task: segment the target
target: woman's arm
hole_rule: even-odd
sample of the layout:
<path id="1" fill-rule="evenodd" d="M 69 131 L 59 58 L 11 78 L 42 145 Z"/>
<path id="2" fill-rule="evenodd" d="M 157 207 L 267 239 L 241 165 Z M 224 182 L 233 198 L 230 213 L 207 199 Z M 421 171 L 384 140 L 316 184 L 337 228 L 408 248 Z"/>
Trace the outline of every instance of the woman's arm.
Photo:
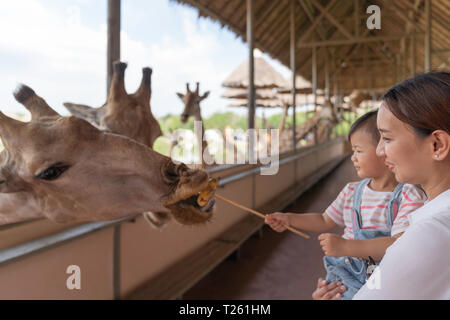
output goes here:
<path id="1" fill-rule="evenodd" d="M 448 246 L 450 235 L 449 229 L 450 218 L 446 222 L 432 219 L 412 225 L 387 251 L 379 266 L 365 284 L 355 296 L 354 299 L 450 299 L 450 276 Z"/>

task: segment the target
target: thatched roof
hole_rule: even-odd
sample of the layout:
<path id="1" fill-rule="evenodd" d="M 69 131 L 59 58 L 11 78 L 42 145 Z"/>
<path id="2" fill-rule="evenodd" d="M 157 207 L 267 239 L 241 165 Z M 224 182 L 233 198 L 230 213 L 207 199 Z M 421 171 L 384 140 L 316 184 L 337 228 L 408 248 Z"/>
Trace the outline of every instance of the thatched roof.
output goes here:
<path id="1" fill-rule="evenodd" d="M 229 99 L 247 99 L 248 97 L 248 91 L 247 89 L 235 88 L 228 88 L 221 96 L 221 97 Z M 256 89 L 255 92 L 255 98 L 258 99 L 276 99 L 277 97 L 277 92 L 273 91 L 273 89 Z"/>
<path id="2" fill-rule="evenodd" d="M 284 87 L 288 85 L 286 81 L 280 73 L 278 72 L 271 66 L 270 66 L 262 57 L 254 58 L 254 78 L 255 88 L 275 88 Z M 222 84 L 222 86 L 230 88 L 248 88 L 248 80 L 249 60 L 247 59 L 234 71 L 231 74 Z"/>
<path id="3" fill-rule="evenodd" d="M 274 108 L 283 107 L 283 103 L 280 100 L 276 99 L 256 99 L 255 102 L 255 106 L 258 108 Z M 230 107 L 248 107 L 248 103 L 247 99 L 234 99 L 227 105 Z"/>
<path id="4" fill-rule="evenodd" d="M 416 46 L 415 63 L 414 68 L 418 74 L 424 71 L 425 60 L 424 35 L 426 28 L 425 0 L 375 0 L 371 1 L 307 0 L 290 1 L 284 0 L 258 0 L 254 2 L 254 37 L 255 47 L 266 53 L 286 66 L 290 68 L 290 22 L 291 4 L 294 3 L 294 9 L 296 40 L 296 74 L 301 75 L 310 82 L 312 78 L 312 48 L 316 46 L 318 84 L 318 88 L 324 88 L 325 76 L 325 66 L 327 61 L 331 76 L 337 75 L 336 79 L 340 94 L 349 94 L 355 89 L 374 89 L 383 90 L 411 75 L 412 57 L 411 51 L 412 35 L 414 30 Z M 246 41 L 246 8 L 247 0 L 172 0 L 196 8 L 200 17 L 207 17 L 219 23 Z M 450 69 L 450 1 L 446 0 L 432 1 L 431 46 L 432 50 L 431 69 Z M 377 5 L 381 11 L 381 29 L 368 30 L 366 20 L 370 15 L 365 13 L 368 5 Z M 237 85 L 240 81 L 231 80 Z M 247 77 L 246 70 L 243 77 Z"/>
<path id="5" fill-rule="evenodd" d="M 299 94 L 305 94 L 312 93 L 312 86 L 311 82 L 307 80 L 303 77 L 299 75 L 296 75 L 296 93 Z M 277 89 L 277 92 L 282 93 L 291 93 L 292 87 L 292 75 L 288 81 L 288 85 L 282 88 Z"/>

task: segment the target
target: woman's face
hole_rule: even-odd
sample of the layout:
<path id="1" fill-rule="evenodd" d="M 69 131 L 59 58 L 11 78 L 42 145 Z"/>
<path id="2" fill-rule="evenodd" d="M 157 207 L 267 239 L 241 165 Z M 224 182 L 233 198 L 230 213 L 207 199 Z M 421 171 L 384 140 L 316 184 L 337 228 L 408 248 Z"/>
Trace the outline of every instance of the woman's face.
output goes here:
<path id="1" fill-rule="evenodd" d="M 385 156 L 385 162 L 388 167 L 395 175 L 396 180 L 400 182 L 406 182 L 414 184 L 420 184 L 427 180 L 426 174 L 427 170 L 422 170 L 432 165 L 430 153 L 433 151 L 432 144 L 428 138 L 420 138 L 414 132 L 412 127 L 401 121 L 393 115 L 383 102 L 377 115 L 377 125 L 381 135 L 380 141 L 377 147 L 377 155 L 381 157 Z"/>

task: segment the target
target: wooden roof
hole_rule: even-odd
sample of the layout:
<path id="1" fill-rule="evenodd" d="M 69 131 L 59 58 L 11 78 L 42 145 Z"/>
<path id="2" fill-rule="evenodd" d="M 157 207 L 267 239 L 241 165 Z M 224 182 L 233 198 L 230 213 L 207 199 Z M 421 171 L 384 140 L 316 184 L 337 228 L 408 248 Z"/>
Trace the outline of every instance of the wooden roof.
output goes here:
<path id="1" fill-rule="evenodd" d="M 399 81 L 410 76 L 414 60 L 417 73 L 423 72 L 425 63 L 424 34 L 426 29 L 425 0 L 293 0 L 295 8 L 296 56 L 296 72 L 310 82 L 312 78 L 312 47 L 316 47 L 318 87 L 323 89 L 326 60 L 331 74 L 330 87 L 333 87 L 333 75 L 337 75 L 338 88 L 341 93 L 349 94 L 355 89 L 371 89 L 384 90 Z M 290 62 L 290 22 L 291 0 L 254 0 L 254 32 L 255 46 L 289 68 Z M 246 33 L 246 0 L 171 0 L 197 8 L 200 16 L 209 18 L 220 23 L 224 27 L 229 29 L 245 41 Z M 431 69 L 449 69 L 450 63 L 450 0 L 432 0 L 431 46 L 433 51 L 431 62 Z M 371 15 L 366 13 L 366 7 L 376 4 L 381 8 L 381 30 L 369 30 L 366 26 L 366 20 Z M 414 59 L 412 47 L 414 33 L 416 52 Z"/>

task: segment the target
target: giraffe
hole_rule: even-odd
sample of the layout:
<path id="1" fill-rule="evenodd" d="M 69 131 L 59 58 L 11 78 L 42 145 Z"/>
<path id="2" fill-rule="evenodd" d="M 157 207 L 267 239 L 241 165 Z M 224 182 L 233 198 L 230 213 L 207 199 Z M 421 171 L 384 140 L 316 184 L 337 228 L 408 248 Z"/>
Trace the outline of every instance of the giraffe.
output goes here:
<path id="1" fill-rule="evenodd" d="M 184 109 L 181 115 L 181 122 L 185 124 L 192 115 L 196 121 L 200 121 L 202 124 L 201 136 L 197 136 L 197 141 L 201 141 L 201 148 L 202 152 L 201 161 L 201 167 L 206 167 L 208 163 L 206 163 L 204 158 L 211 159 L 208 149 L 207 141 L 204 139 L 205 133 L 202 116 L 201 115 L 200 102 L 207 98 L 211 92 L 209 90 L 202 95 L 200 95 L 199 90 L 199 82 L 196 82 L 196 91 L 191 91 L 189 87 L 189 83 L 186 83 L 186 95 L 178 92 L 176 93 L 181 100 L 184 104 Z"/>
<path id="2" fill-rule="evenodd" d="M 14 223 L 37 217 L 44 217 L 58 222 L 81 221 L 103 221 L 119 219 L 141 212 L 150 211 L 173 216 L 180 224 L 195 224 L 208 221 L 212 217 L 213 203 L 200 207 L 196 201 L 197 195 L 208 186 L 208 173 L 202 170 L 192 169 L 183 164 L 176 164 L 169 158 L 154 151 L 149 147 L 125 136 L 100 130 L 84 120 L 74 116 L 62 117 L 28 86 L 20 85 L 14 94 L 15 98 L 29 110 L 32 116 L 30 122 L 23 122 L 8 117 L 0 112 L 0 136 L 5 148 L 0 154 L 0 225 Z M 113 92 L 114 101 L 119 102 L 121 97 Z M 112 91 L 117 89 L 113 86 Z"/>
<path id="3" fill-rule="evenodd" d="M 110 92 L 106 102 L 99 108 L 93 108 L 85 105 L 66 102 L 63 104 L 72 114 L 88 121 L 101 130 L 107 131 L 126 136 L 152 148 L 155 140 L 162 135 L 159 123 L 154 117 L 151 111 L 150 101 L 152 92 L 151 87 L 151 81 L 152 69 L 148 67 L 142 68 L 142 78 L 141 83 L 136 92 L 132 94 L 128 94 L 125 89 L 124 77 L 127 64 L 117 60 L 113 65 L 113 75 Z M 170 216 L 156 212 L 144 212 L 143 217 L 151 226 L 159 229 L 166 225 L 170 220 Z"/>
<path id="4" fill-rule="evenodd" d="M 140 85 L 136 92 L 132 94 L 128 94 L 125 89 L 124 79 L 125 71 L 127 64 L 123 62 L 117 61 L 114 64 L 114 70 L 110 93 L 105 103 L 100 108 L 95 108 L 85 105 L 66 102 L 63 104 L 73 115 L 86 120 L 99 129 L 126 136 L 144 144 L 153 148 L 154 141 L 162 134 L 159 123 L 153 116 L 150 103 L 151 95 L 151 81 L 152 69 L 148 67 L 142 69 L 142 80 Z"/>

